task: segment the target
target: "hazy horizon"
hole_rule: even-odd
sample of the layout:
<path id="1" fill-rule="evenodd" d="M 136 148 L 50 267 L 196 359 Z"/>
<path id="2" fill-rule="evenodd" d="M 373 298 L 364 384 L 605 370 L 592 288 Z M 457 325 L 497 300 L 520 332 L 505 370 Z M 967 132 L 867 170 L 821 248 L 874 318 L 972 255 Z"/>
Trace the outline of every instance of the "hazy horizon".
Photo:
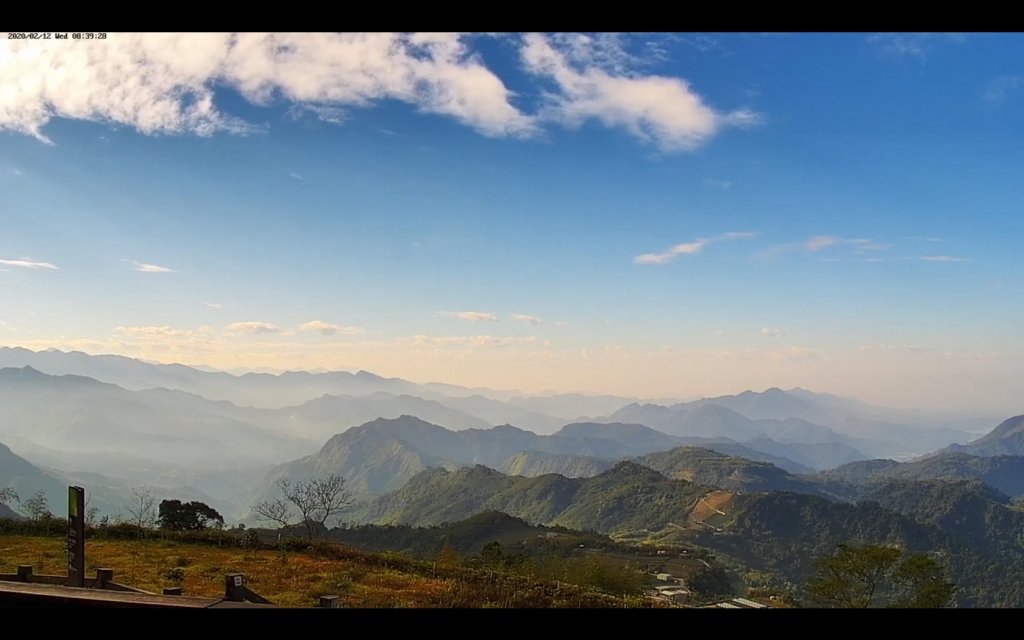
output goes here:
<path id="1" fill-rule="evenodd" d="M 112 34 L 105 41 L 0 41 L 0 96 L 0 345 L 84 351 L 223 369 L 363 369 L 387 377 L 500 389 L 689 398 L 795 386 L 890 406 L 1019 414 L 1024 364 L 1024 269 L 1019 256 L 1021 181 L 1024 81 L 1007 61 L 1022 50 L 1021 38 L 996 34 L 591 35 L 569 34 Z"/>

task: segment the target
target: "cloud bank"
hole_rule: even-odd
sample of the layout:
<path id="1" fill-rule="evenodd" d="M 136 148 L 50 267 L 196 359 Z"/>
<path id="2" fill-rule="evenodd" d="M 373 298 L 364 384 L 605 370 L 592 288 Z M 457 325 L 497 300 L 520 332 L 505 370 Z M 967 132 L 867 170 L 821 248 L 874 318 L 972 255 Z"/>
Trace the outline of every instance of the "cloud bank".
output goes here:
<path id="1" fill-rule="evenodd" d="M 483 322 L 494 322 L 498 320 L 496 313 L 491 312 L 469 311 L 459 311 L 455 312 L 449 311 L 439 311 L 436 315 L 443 317 L 447 317 L 459 319 L 476 323 Z"/>
<path id="2" fill-rule="evenodd" d="M 52 118 L 67 118 L 127 126 L 146 134 L 245 134 L 263 129 L 222 110 L 215 90 L 232 89 L 254 105 L 286 104 L 292 118 L 311 117 L 334 124 L 344 125 L 347 111 L 388 100 L 406 103 L 422 113 L 446 116 L 489 137 L 530 137 L 539 134 L 549 122 L 574 129 L 590 119 L 620 129 L 666 152 L 697 148 L 725 127 L 755 125 L 761 118 L 750 110 L 717 111 L 682 78 L 642 74 L 643 60 L 626 52 L 626 37 L 610 35 L 592 37 L 580 34 L 505 36 L 518 50 L 518 60 L 533 86 L 519 96 L 487 65 L 476 46 L 483 36 L 452 33 L 112 33 L 107 40 L 78 42 L 3 40 L 0 46 L 0 128 L 20 132 L 50 143 L 43 129 Z"/>
<path id="3" fill-rule="evenodd" d="M 316 332 L 324 336 L 343 335 L 357 335 L 365 332 L 361 327 L 339 325 L 318 320 L 313 320 L 301 324 L 298 329 L 303 332 Z"/>

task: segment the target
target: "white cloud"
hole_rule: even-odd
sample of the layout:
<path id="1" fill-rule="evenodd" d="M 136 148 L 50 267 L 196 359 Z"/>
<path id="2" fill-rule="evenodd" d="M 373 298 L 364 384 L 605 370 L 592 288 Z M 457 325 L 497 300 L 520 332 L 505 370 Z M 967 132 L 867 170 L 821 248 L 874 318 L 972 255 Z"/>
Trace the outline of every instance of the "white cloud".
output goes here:
<path id="1" fill-rule="evenodd" d="M 242 321 L 228 324 L 225 328 L 232 332 L 242 334 L 263 334 L 282 333 L 282 328 L 275 324 L 266 322 L 252 321 Z"/>
<path id="2" fill-rule="evenodd" d="M 493 322 L 498 320 L 497 314 L 491 312 L 469 311 L 460 311 L 456 312 L 448 311 L 441 311 L 436 314 L 445 317 L 455 318 L 477 323 L 482 322 Z"/>
<path id="3" fill-rule="evenodd" d="M 723 190 L 727 190 L 731 188 L 733 184 L 732 181 L 728 180 L 712 178 L 706 178 L 702 181 L 704 186 Z"/>
<path id="4" fill-rule="evenodd" d="M 964 262 L 968 260 L 967 258 L 944 255 L 932 255 L 928 256 L 921 256 L 919 260 L 933 262 L 945 262 L 949 263 L 956 262 Z"/>
<path id="5" fill-rule="evenodd" d="M 305 332 L 317 332 L 324 336 L 341 335 L 356 335 L 364 333 L 364 329 L 353 326 L 345 326 L 326 322 L 319 320 L 313 320 L 300 324 L 299 330 Z"/>
<path id="6" fill-rule="evenodd" d="M 395 100 L 414 105 L 419 111 L 451 117 L 487 136 L 529 135 L 535 131 L 534 120 L 511 103 L 512 93 L 467 45 L 470 36 L 441 33 L 415 34 L 360 33 L 143 33 L 112 33 L 106 41 L 70 46 L 60 41 L 0 41 L 0 88 L 0 129 L 18 131 L 48 141 L 42 129 L 52 117 L 60 117 L 130 126 L 145 134 L 193 134 L 208 136 L 220 131 L 245 134 L 257 128 L 217 108 L 213 86 L 233 88 L 253 104 L 264 105 L 283 100 L 311 111 L 322 119 L 339 120 L 342 108 L 365 107 L 381 100 Z"/>
<path id="7" fill-rule="evenodd" d="M 727 232 L 711 239 L 711 241 L 733 240 L 744 239 L 751 239 L 758 236 L 758 232 L 745 231 L 743 232 Z"/>
<path id="8" fill-rule="evenodd" d="M 912 236 L 907 238 L 910 240 L 923 242 L 936 243 L 941 242 L 944 240 L 941 238 L 930 236 Z"/>
<path id="9" fill-rule="evenodd" d="M 24 175 L 23 171 L 17 168 L 12 168 L 11 171 L 12 174 L 19 177 Z"/>
<path id="10" fill-rule="evenodd" d="M 879 344 L 863 345 L 857 348 L 862 352 L 872 352 L 876 351 L 889 352 L 903 352 L 915 354 L 924 354 L 927 350 L 923 347 L 912 345 L 896 345 L 885 343 L 877 343 Z"/>
<path id="11" fill-rule="evenodd" d="M 748 126 L 760 123 L 759 115 L 746 109 L 722 114 L 711 107 L 681 78 L 638 74 L 630 71 L 631 60 L 614 42 L 600 41 L 584 34 L 569 34 L 554 38 L 535 33 L 524 35 L 521 53 L 523 64 L 529 73 L 553 82 L 557 90 L 547 93 L 540 115 L 575 129 L 592 118 L 609 127 L 618 127 L 666 152 L 695 149 L 726 126 Z"/>
<path id="12" fill-rule="evenodd" d="M 891 244 L 880 243 L 870 239 L 861 238 L 843 240 L 845 243 L 854 246 L 854 253 L 860 253 L 868 251 L 886 251 L 892 248 Z"/>
<path id="13" fill-rule="evenodd" d="M 222 310 L 224 307 L 224 305 L 219 303 L 205 302 L 204 303 L 206 307 L 216 310 Z"/>
<path id="14" fill-rule="evenodd" d="M 828 247 L 835 245 L 840 240 L 831 236 L 823 235 L 810 238 L 809 240 L 804 243 L 803 249 L 810 252 L 816 252 Z"/>
<path id="15" fill-rule="evenodd" d="M 542 319 L 536 316 L 525 314 L 512 314 L 511 317 L 514 320 L 534 325 L 538 325 L 542 323 Z"/>
<path id="16" fill-rule="evenodd" d="M 291 107 L 288 112 L 289 116 L 295 120 L 300 120 L 308 116 L 330 124 L 341 125 L 348 119 L 345 110 L 341 108 L 323 105 L 297 104 Z"/>
<path id="17" fill-rule="evenodd" d="M 571 322 L 559 320 L 554 322 L 554 325 L 558 327 L 566 327 L 571 326 Z"/>
<path id="18" fill-rule="evenodd" d="M 760 330 L 761 336 L 772 337 L 776 337 L 785 333 L 781 329 L 775 328 L 765 327 Z"/>
<path id="19" fill-rule="evenodd" d="M 664 264 L 669 262 L 681 255 L 687 255 L 699 253 L 708 242 L 707 240 L 698 240 L 693 242 L 678 244 L 663 252 L 659 253 L 649 253 L 636 256 L 633 260 L 635 264 Z"/>
<path id="20" fill-rule="evenodd" d="M 868 43 L 880 53 L 886 55 L 899 58 L 915 58 L 921 60 L 925 59 L 936 47 L 942 44 L 956 44 L 963 43 L 966 39 L 964 35 L 953 33 L 882 33 L 868 36 Z"/>
<path id="21" fill-rule="evenodd" d="M 811 237 L 804 241 L 788 243 L 774 246 L 756 256 L 760 258 L 773 258 L 788 253 L 799 252 L 816 253 L 831 248 L 844 246 L 850 248 L 854 254 L 863 254 L 870 251 L 883 251 L 891 249 L 891 245 L 877 242 L 869 238 L 844 238 L 828 235 L 819 235 Z M 822 261 L 838 262 L 839 258 L 821 258 Z"/>
<path id="22" fill-rule="evenodd" d="M 677 244 L 663 252 L 642 254 L 634 257 L 633 264 L 655 265 L 668 263 L 680 256 L 700 253 L 703 248 L 710 243 L 717 242 L 752 238 L 758 236 L 757 232 L 727 232 L 711 238 L 701 238 L 692 242 Z"/>
<path id="23" fill-rule="evenodd" d="M 291 178 L 302 181 L 304 178 L 302 175 L 292 172 L 288 174 Z"/>
<path id="24" fill-rule="evenodd" d="M 415 344 L 427 344 L 439 346 L 465 346 L 488 347 L 500 347 L 518 344 L 531 344 L 537 342 L 537 338 L 533 336 L 519 337 L 496 337 L 487 335 L 465 336 L 454 336 L 432 337 L 420 335 L 412 337 L 411 342 Z"/>
<path id="25" fill-rule="evenodd" d="M 178 329 L 168 326 L 120 326 L 115 329 L 120 334 L 131 337 L 154 338 L 174 338 L 187 336 L 192 332 Z"/>
<path id="26" fill-rule="evenodd" d="M 133 269 L 140 272 L 149 273 L 174 273 L 175 271 L 170 268 L 148 263 L 143 263 L 135 261 L 132 261 Z"/>
<path id="27" fill-rule="evenodd" d="M 996 78 L 989 83 L 982 97 L 985 102 L 992 107 L 997 108 L 1003 106 L 1009 95 L 1019 90 L 1024 89 L 1024 76 L 1016 75 L 1007 75 Z"/>
<path id="28" fill-rule="evenodd" d="M 23 258 L 11 259 L 0 259 L 0 264 L 9 266 L 35 270 L 40 269 L 58 270 L 58 267 L 52 263 L 34 260 L 30 258 L 22 257 Z"/>

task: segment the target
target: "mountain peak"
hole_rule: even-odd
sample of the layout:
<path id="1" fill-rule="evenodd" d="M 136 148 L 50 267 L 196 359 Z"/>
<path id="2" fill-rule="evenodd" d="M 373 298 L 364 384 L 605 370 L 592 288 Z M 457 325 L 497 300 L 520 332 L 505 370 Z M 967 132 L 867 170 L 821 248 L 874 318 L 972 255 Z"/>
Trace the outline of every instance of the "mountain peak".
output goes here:
<path id="1" fill-rule="evenodd" d="M 980 439 L 979 442 L 989 442 L 1014 436 L 1016 434 L 1024 434 L 1024 415 L 1018 415 L 1005 420 L 989 433 Z"/>
<path id="2" fill-rule="evenodd" d="M 360 380 L 371 381 L 377 382 L 386 380 L 384 378 L 371 372 L 361 369 L 355 373 L 355 378 Z"/>

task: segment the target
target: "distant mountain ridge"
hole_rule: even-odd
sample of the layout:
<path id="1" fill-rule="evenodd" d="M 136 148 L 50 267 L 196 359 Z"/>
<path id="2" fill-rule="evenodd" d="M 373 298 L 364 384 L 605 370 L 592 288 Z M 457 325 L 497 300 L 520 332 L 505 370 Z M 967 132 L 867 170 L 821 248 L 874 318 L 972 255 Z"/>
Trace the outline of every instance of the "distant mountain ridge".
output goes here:
<path id="1" fill-rule="evenodd" d="M 567 394 L 528 398 L 517 391 L 470 388 L 440 383 L 418 384 L 398 378 L 386 378 L 364 370 L 315 373 L 300 371 L 288 371 L 280 374 L 256 373 L 235 374 L 176 364 L 155 364 L 119 355 L 91 355 L 80 352 L 65 352 L 57 350 L 35 351 L 17 347 L 0 347 L 0 368 L 19 368 L 29 366 L 51 375 L 73 374 L 91 378 L 135 391 L 158 388 L 185 391 L 212 400 L 226 400 L 240 406 L 272 409 L 299 405 L 324 395 L 361 396 L 384 392 L 397 396 L 408 395 L 430 400 L 459 399 L 456 404 L 469 406 L 475 398 L 493 401 L 488 410 L 494 412 L 507 411 L 507 417 L 496 417 L 488 422 L 518 422 L 520 426 L 551 430 L 567 420 L 579 416 L 604 415 L 637 399 L 603 395 Z M 556 413 L 548 414 L 533 407 L 536 403 L 554 408 Z M 532 419 L 537 422 L 536 426 L 527 423 Z"/>
<path id="2" fill-rule="evenodd" d="M 959 452 L 982 456 L 992 456 L 1005 455 L 1020 456 L 1024 455 L 1024 415 L 1019 415 L 1014 417 L 1007 419 L 986 435 L 978 439 L 963 445 L 954 444 L 946 449 L 951 452 Z"/>
<path id="3" fill-rule="evenodd" d="M 608 416 L 607 420 L 641 423 L 677 436 L 720 436 L 743 442 L 764 436 L 781 443 L 797 442 L 803 444 L 840 444 L 852 448 L 857 454 L 910 456 L 928 453 L 969 436 L 966 432 L 947 428 L 933 428 L 927 425 L 894 422 L 879 417 L 885 411 L 855 401 L 825 394 L 816 394 L 800 389 L 789 391 L 773 388 L 761 392 L 746 391 L 740 394 L 708 398 L 668 406 L 633 403 Z"/>
<path id="4" fill-rule="evenodd" d="M 570 424 L 548 437 L 508 425 L 490 428 L 453 431 L 409 415 L 393 419 L 378 419 L 335 435 L 315 454 L 284 464 L 270 473 L 256 490 L 254 498 L 271 495 L 276 478 L 304 479 L 329 473 L 337 473 L 346 477 L 352 492 L 378 494 L 401 488 L 413 475 L 431 467 L 454 469 L 461 466 L 480 464 L 497 469 L 522 452 L 537 452 L 613 460 L 671 448 L 679 443 L 676 439 L 641 425 L 607 424 Z"/>
<path id="5" fill-rule="evenodd" d="M 855 491 L 857 495 L 870 487 L 894 481 L 969 480 L 980 481 L 1000 491 L 1013 496 L 1024 495 L 1024 456 L 977 456 L 964 453 L 943 453 L 914 461 L 901 463 L 890 460 L 868 460 L 845 465 L 807 477 L 819 482 L 844 484 L 850 487 L 860 487 Z"/>
<path id="6" fill-rule="evenodd" d="M 140 455 L 156 460 L 173 461 L 187 460 L 196 464 L 221 465 L 227 460 L 243 463 L 261 464 L 299 455 L 311 449 L 311 443 L 302 439 L 273 432 L 219 413 L 198 408 L 207 401 L 196 398 L 192 406 L 179 405 L 172 407 L 153 399 L 154 395 L 130 390 L 84 377 L 70 375 L 50 376 L 29 367 L 0 369 L 0 439 L 9 436 L 23 438 L 44 446 L 62 450 Z"/>

